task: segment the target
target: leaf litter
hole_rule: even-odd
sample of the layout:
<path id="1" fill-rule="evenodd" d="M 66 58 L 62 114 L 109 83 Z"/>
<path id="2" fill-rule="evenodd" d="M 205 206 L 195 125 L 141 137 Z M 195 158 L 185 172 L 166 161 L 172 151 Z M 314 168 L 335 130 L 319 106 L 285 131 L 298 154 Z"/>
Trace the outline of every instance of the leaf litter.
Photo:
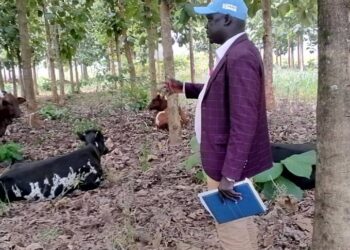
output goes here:
<path id="1" fill-rule="evenodd" d="M 0 215 L 0 250 L 37 250 L 41 249 L 56 250 L 74 250 L 155 249 L 220 249 L 214 223 L 208 213 L 201 206 L 196 194 L 206 189 L 205 185 L 198 182 L 191 171 L 186 170 L 182 164 L 190 154 L 190 140 L 193 135 L 193 113 L 189 125 L 182 130 L 183 144 L 176 146 L 169 146 L 167 132 L 158 130 L 153 125 L 154 113 L 147 111 L 134 112 L 114 108 L 109 101 L 94 100 L 92 94 L 84 94 L 68 102 L 67 106 L 71 109 L 72 114 L 81 118 L 96 119 L 103 132 L 108 138 L 106 143 L 110 150 L 109 154 L 103 157 L 102 164 L 106 177 L 100 188 L 86 192 L 77 190 L 63 198 L 45 202 L 15 202 L 8 205 Z M 269 212 L 256 218 L 259 229 L 259 249 L 309 249 L 311 244 L 313 213 L 314 215 L 314 191 L 307 191 L 304 200 L 297 201 L 290 197 L 280 197 L 273 202 L 268 202 Z M 9 133 L 2 138 L 3 141 L 12 141 L 22 144 L 25 160 L 37 160 L 72 151 L 80 145 L 73 132 L 71 122 L 63 120 L 45 120 L 42 127 L 38 129 L 30 128 L 22 118 L 9 127 Z M 293 109 L 288 106 L 279 105 L 278 109 L 268 113 L 271 139 L 273 142 L 296 143 L 315 142 L 315 108 L 307 104 L 294 104 Z"/>

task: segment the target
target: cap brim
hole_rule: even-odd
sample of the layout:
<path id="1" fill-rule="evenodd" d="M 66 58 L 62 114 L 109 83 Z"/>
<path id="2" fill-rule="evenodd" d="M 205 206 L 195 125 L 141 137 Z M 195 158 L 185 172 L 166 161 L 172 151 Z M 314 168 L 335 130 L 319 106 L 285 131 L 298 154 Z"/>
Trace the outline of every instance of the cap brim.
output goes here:
<path id="1" fill-rule="evenodd" d="M 194 7 L 194 12 L 198 14 L 199 14 L 203 15 L 212 14 L 216 12 L 211 9 L 207 7 Z"/>

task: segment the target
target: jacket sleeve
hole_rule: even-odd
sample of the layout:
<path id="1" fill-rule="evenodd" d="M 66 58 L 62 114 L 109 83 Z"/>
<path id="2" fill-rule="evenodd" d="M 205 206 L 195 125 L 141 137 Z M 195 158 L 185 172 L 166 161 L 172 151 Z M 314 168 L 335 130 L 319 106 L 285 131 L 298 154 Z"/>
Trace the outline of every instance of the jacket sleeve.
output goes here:
<path id="1" fill-rule="evenodd" d="M 200 93 L 203 88 L 204 84 L 189 83 L 187 82 L 183 84 L 185 84 L 185 94 L 186 98 L 193 99 L 197 99 Z"/>
<path id="2" fill-rule="evenodd" d="M 260 72 L 260 60 L 255 56 L 249 53 L 239 57 L 237 60 L 227 60 L 228 83 L 229 101 L 230 129 L 226 155 L 222 171 L 223 176 L 237 180 L 241 180 L 242 173 L 248 161 L 248 157 L 257 126 L 259 114 L 259 105 L 261 97 L 261 89 L 263 82 Z"/>

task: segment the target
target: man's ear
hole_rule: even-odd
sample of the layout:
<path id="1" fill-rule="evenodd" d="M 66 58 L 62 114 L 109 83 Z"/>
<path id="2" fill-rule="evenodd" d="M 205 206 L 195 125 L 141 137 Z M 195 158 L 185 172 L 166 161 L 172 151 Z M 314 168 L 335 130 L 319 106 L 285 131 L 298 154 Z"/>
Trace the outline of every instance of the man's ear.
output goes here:
<path id="1" fill-rule="evenodd" d="M 232 23 L 232 19 L 230 15 L 226 14 L 225 13 L 224 20 L 224 24 L 228 26 Z"/>

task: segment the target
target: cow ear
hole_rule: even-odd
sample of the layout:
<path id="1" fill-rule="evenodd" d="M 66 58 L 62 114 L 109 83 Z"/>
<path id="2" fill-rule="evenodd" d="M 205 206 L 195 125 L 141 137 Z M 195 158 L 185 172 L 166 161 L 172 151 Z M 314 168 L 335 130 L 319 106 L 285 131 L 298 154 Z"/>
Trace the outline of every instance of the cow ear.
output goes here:
<path id="1" fill-rule="evenodd" d="M 80 132 L 77 132 L 78 137 L 81 141 L 85 141 L 85 134 L 81 134 Z"/>
<path id="2" fill-rule="evenodd" d="M 22 103 L 26 102 L 26 99 L 22 97 L 17 97 L 17 100 L 18 104 L 22 104 Z"/>

